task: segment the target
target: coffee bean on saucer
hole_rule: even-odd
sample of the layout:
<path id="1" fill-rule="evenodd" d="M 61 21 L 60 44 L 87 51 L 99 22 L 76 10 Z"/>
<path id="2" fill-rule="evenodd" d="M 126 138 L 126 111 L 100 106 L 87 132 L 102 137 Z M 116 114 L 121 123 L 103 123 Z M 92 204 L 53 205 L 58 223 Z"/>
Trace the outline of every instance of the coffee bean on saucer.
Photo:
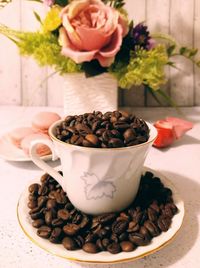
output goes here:
<path id="1" fill-rule="evenodd" d="M 62 219 L 63 220 L 68 220 L 70 216 L 70 213 L 65 209 L 62 209 L 58 210 L 57 214 L 58 218 Z"/>
<path id="2" fill-rule="evenodd" d="M 148 172 L 142 176 L 138 192 L 136 197 L 132 204 L 127 208 L 120 212 L 110 213 L 94 216 L 83 213 L 76 209 L 71 203 L 66 194 L 58 183 L 51 177 L 44 176 L 41 185 L 37 184 L 30 185 L 27 205 L 29 208 L 29 214 L 32 220 L 32 226 L 37 229 L 38 236 L 48 239 L 53 243 L 62 243 L 67 250 L 71 250 L 82 249 L 86 252 L 91 253 L 97 253 L 100 251 L 107 251 L 113 254 L 116 254 L 122 251 L 127 252 L 133 251 L 136 247 L 148 245 L 154 237 L 159 235 L 169 229 L 171 225 L 172 219 L 178 210 L 174 203 L 172 194 L 170 190 L 164 186 L 160 179 L 154 176 L 152 172 Z M 113 133 L 107 128 L 104 138 L 108 138 L 108 143 L 113 137 Z M 80 121 L 82 123 L 89 117 L 93 125 L 93 115 L 86 113 Z M 131 119 L 116 115 L 118 123 L 120 118 L 125 122 L 129 123 Z M 113 115 L 107 113 L 105 117 L 107 121 Z M 99 140 L 103 137 L 98 137 Z"/>
<path id="3" fill-rule="evenodd" d="M 62 233 L 62 229 L 58 227 L 57 227 L 52 230 L 50 238 L 49 237 L 50 242 L 55 243 L 59 243 L 60 241 L 60 237 Z"/>
<path id="4" fill-rule="evenodd" d="M 31 209 L 35 208 L 36 206 L 37 208 L 37 201 L 33 200 L 28 202 L 28 207 Z"/>
<path id="5" fill-rule="evenodd" d="M 37 194 L 40 187 L 40 185 L 36 183 L 35 183 L 31 185 L 30 185 L 28 189 L 31 194 Z"/>
<path id="6" fill-rule="evenodd" d="M 167 217 L 160 216 L 158 220 L 158 227 L 159 227 L 161 231 L 165 232 L 168 231 L 169 228 L 171 224 L 171 218 Z"/>
<path id="7" fill-rule="evenodd" d="M 130 252 L 134 250 L 136 247 L 134 244 L 129 241 L 122 241 L 120 244 L 122 251 L 126 252 Z"/>
<path id="8" fill-rule="evenodd" d="M 51 231 L 52 231 L 50 227 L 43 225 L 45 226 L 41 226 L 38 230 L 37 232 L 38 236 L 43 237 L 41 238 L 46 238 L 46 239 L 50 237 L 51 233 Z"/>
<path id="9" fill-rule="evenodd" d="M 80 229 L 81 228 L 77 225 L 72 223 L 70 225 L 70 223 L 66 225 L 63 227 L 63 229 L 64 233 L 69 236 L 73 236 L 77 234 Z"/>
<path id="10" fill-rule="evenodd" d="M 134 244 L 138 246 L 144 246 L 149 244 L 150 242 L 150 240 L 146 237 L 143 235 L 139 233 L 130 233 L 129 236 L 129 240 Z"/>
<path id="11" fill-rule="evenodd" d="M 160 233 L 160 232 L 157 226 L 152 222 L 148 220 L 148 221 L 145 222 L 144 225 L 151 235 L 151 236 L 155 237 L 159 235 Z"/>
<path id="12" fill-rule="evenodd" d="M 32 223 L 32 226 L 36 228 L 38 228 L 42 226 L 43 224 L 44 226 L 44 222 L 45 223 L 43 219 L 36 219 L 38 220 L 34 220 Z"/>
<path id="13" fill-rule="evenodd" d="M 93 254 L 98 252 L 99 251 L 97 245 L 93 243 L 86 243 L 82 246 L 84 247 L 82 248 L 85 252 Z"/>
<path id="14" fill-rule="evenodd" d="M 69 237 L 65 237 L 62 241 L 63 246 L 68 250 L 76 250 L 78 247 L 74 239 Z"/>
<path id="15" fill-rule="evenodd" d="M 121 252 L 121 249 L 120 244 L 113 242 L 115 243 L 112 243 L 107 246 L 107 250 L 112 254 L 116 254 Z"/>

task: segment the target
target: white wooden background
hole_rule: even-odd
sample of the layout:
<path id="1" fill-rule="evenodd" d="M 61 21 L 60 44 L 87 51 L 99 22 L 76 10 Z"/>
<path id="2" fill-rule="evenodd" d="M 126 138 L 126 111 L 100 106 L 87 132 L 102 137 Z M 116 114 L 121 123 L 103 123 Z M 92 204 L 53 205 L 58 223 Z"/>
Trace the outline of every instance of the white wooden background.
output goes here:
<path id="1" fill-rule="evenodd" d="M 46 68 L 39 68 L 33 60 L 28 58 L 20 58 L 16 46 L 4 37 L 0 36 L 0 105 L 20 105 L 37 106 L 41 105 L 58 106 L 62 106 L 62 84 L 63 78 L 56 75 L 45 81 L 46 76 L 54 71 Z M 145 20 L 151 31 L 156 32 L 162 31 L 173 35 L 181 44 L 200 48 L 200 0 L 127 0 L 127 7 L 130 17 L 137 23 Z M 166 71 L 171 78 L 165 89 L 171 95 L 178 105 L 183 106 L 193 106 L 200 105 L 200 71 L 186 60 L 181 60 L 180 68 L 182 72 L 172 69 Z M 40 14 L 45 14 L 45 8 L 40 4 L 23 0 L 13 0 L 13 3 L 0 11 L 0 22 L 17 29 L 30 30 L 34 30 L 39 26 L 33 15 L 33 9 Z M 135 88 L 129 91 L 125 90 L 119 92 L 120 100 L 120 105 L 133 106 L 142 106 L 146 105 L 151 106 L 157 105 L 155 101 L 148 95 L 145 99 L 143 90 L 140 88 Z"/>

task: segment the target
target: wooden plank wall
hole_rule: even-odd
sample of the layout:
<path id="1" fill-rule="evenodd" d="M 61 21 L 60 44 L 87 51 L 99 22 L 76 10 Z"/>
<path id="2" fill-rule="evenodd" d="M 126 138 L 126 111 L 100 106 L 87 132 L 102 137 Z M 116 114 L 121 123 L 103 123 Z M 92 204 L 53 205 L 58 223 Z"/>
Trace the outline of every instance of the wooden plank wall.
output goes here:
<path id="1" fill-rule="evenodd" d="M 44 79 L 54 71 L 46 68 L 39 68 L 32 59 L 20 58 L 16 47 L 8 40 L 0 35 L 0 105 L 24 105 L 33 106 L 37 105 L 62 106 L 62 85 L 64 78 L 57 75 L 52 76 L 49 80 Z M 127 0 L 127 8 L 130 18 L 132 18 L 136 24 L 142 21 L 146 22 L 151 32 L 162 32 L 171 34 L 177 39 L 179 43 L 200 48 L 200 0 L 192 0 L 188 1 L 182 0 Z M 178 105 L 183 106 L 191 106 L 200 105 L 200 70 L 195 67 L 191 63 L 185 60 L 176 59 L 180 62 L 179 66 L 182 70 L 181 73 L 174 69 L 166 70 L 171 79 L 164 89 L 171 95 Z M 41 4 L 24 0 L 14 0 L 13 3 L 0 11 L 0 22 L 17 29 L 30 30 L 37 29 L 39 26 L 33 15 L 33 10 L 37 11 L 39 14 L 44 15 L 46 10 Z M 148 95 L 144 98 L 144 93 L 142 88 L 134 88 L 128 91 L 126 90 L 120 90 L 119 94 L 120 98 L 120 104 L 126 106 L 156 106 L 157 104 L 152 97 Z"/>

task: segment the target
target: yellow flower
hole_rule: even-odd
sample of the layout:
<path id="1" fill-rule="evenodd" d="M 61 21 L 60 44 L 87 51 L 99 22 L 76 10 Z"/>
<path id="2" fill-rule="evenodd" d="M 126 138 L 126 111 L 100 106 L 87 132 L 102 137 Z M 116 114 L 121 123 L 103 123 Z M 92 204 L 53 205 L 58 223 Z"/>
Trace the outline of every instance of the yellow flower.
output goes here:
<path id="1" fill-rule="evenodd" d="M 52 7 L 50 11 L 48 12 L 46 17 L 43 22 L 42 28 L 44 32 L 50 32 L 55 30 L 60 26 L 62 22 L 60 16 L 61 7 L 57 6 L 53 6 L 55 7 Z"/>

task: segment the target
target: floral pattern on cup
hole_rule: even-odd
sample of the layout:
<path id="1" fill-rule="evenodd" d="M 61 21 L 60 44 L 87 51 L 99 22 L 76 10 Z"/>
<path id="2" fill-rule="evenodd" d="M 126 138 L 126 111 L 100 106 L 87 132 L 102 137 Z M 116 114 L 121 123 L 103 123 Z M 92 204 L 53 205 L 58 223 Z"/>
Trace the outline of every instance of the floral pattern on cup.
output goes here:
<path id="1" fill-rule="evenodd" d="M 112 180 L 112 178 L 106 178 L 102 180 L 100 180 L 96 174 L 87 172 L 84 172 L 84 175 L 80 178 L 84 181 L 85 185 L 84 189 L 86 198 L 88 200 L 95 200 L 104 198 L 108 198 L 113 199 L 115 194 L 117 190 L 115 185 Z"/>

